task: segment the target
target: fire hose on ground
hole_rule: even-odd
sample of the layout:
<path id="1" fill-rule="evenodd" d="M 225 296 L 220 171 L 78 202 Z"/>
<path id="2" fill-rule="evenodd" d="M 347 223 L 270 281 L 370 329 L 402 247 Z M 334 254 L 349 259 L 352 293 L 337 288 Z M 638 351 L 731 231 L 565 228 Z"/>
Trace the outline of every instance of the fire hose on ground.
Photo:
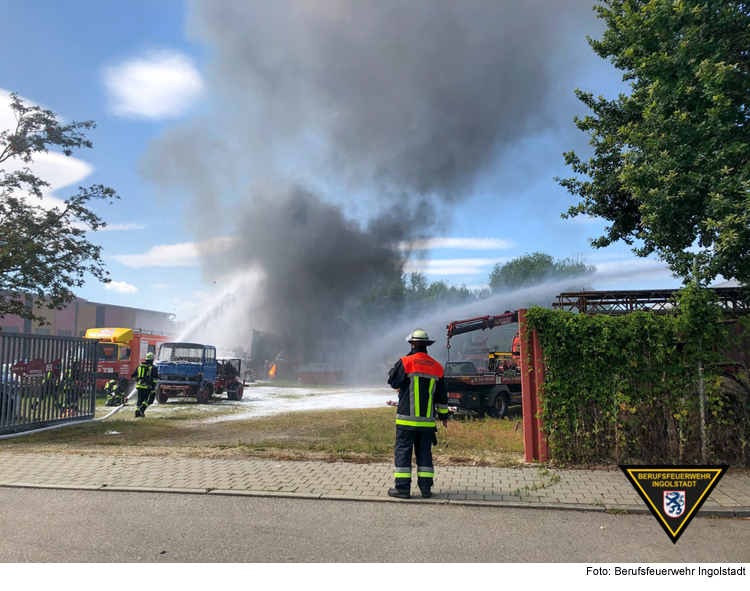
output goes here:
<path id="1" fill-rule="evenodd" d="M 0 435 L 0 440 L 8 439 L 42 432 L 54 429 L 70 426 L 102 421 L 114 415 L 127 405 L 128 400 L 130 400 L 136 392 L 136 388 L 134 385 L 125 399 L 123 403 L 104 416 L 94 419 L 88 419 L 76 421 L 72 421 L 32 430 L 4 435 Z"/>

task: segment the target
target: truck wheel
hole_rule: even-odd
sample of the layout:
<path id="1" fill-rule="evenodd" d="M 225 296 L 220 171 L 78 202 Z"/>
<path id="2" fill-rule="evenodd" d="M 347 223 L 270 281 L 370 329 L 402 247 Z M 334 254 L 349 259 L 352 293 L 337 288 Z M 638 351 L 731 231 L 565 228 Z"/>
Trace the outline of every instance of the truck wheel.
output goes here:
<path id="1" fill-rule="evenodd" d="M 499 392 L 495 398 L 491 412 L 491 416 L 495 418 L 502 418 L 506 415 L 508 410 L 509 404 L 508 394 L 504 392 Z"/>
<path id="2" fill-rule="evenodd" d="M 169 396 L 163 392 L 162 388 L 161 387 L 157 387 L 156 396 L 158 403 L 162 404 L 166 404 L 169 398 Z"/>
<path id="3" fill-rule="evenodd" d="M 211 398 L 213 392 L 213 388 L 212 384 L 207 382 L 198 391 L 196 397 L 198 404 L 205 404 L 209 402 Z"/>
<path id="4" fill-rule="evenodd" d="M 234 401 L 238 401 L 242 399 L 243 393 L 243 385 L 239 383 L 232 386 L 227 389 L 227 393 L 228 399 Z"/>

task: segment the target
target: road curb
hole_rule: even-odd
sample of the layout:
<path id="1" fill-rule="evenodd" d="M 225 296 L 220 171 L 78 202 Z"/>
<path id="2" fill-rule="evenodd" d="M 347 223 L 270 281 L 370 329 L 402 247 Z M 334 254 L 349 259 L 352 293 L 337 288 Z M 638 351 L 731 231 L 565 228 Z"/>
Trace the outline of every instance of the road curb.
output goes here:
<path id="1" fill-rule="evenodd" d="M 223 489 L 212 489 L 207 491 L 208 495 L 233 496 L 256 497 L 300 498 L 303 499 L 318 499 L 322 497 L 319 495 L 308 493 L 296 493 L 285 491 L 255 491 L 245 490 Z"/>
<path id="2" fill-rule="evenodd" d="M 315 500 L 400 503 L 432 505 L 449 505 L 473 507 L 490 507 L 500 509 L 531 509 L 607 513 L 630 515 L 647 515 L 651 513 L 646 507 L 631 505 L 599 505 L 498 501 L 464 500 L 443 498 L 436 496 L 429 499 L 424 499 L 417 496 L 409 499 L 400 499 L 384 496 L 364 495 L 359 497 L 353 496 L 325 494 L 299 493 L 284 491 L 259 491 L 203 488 L 199 489 L 94 485 L 65 485 L 15 482 L 0 484 L 0 488 L 15 488 L 98 491 L 149 493 L 160 493 L 227 496 L 235 496 Z M 729 518 L 746 519 L 750 518 L 750 507 L 701 509 L 696 516 L 706 518 Z"/>
<path id="3" fill-rule="evenodd" d="M 205 488 L 177 488 L 155 487 L 141 487 L 113 486 L 103 485 L 97 490 L 116 492 L 140 492 L 163 493 L 190 494 L 206 494 L 209 490 Z"/>

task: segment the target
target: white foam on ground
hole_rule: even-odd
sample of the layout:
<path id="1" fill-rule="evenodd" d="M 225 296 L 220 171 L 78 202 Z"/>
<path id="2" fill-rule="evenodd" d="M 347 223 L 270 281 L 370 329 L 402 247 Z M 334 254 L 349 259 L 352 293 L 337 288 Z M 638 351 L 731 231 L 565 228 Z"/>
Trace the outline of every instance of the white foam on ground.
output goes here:
<path id="1" fill-rule="evenodd" d="M 155 404 L 148 408 L 147 415 L 156 416 L 171 414 L 187 407 L 192 411 L 200 410 L 210 414 L 219 413 L 230 406 L 235 412 L 229 415 L 213 416 L 199 420 L 209 422 L 243 420 L 275 415 L 283 413 L 316 410 L 351 409 L 385 407 L 388 400 L 397 400 L 398 392 L 390 388 L 333 386 L 317 388 L 280 388 L 271 386 L 245 387 L 241 401 L 227 401 L 222 394 L 208 405 L 197 405 L 193 399 L 174 399 L 165 404 Z"/>

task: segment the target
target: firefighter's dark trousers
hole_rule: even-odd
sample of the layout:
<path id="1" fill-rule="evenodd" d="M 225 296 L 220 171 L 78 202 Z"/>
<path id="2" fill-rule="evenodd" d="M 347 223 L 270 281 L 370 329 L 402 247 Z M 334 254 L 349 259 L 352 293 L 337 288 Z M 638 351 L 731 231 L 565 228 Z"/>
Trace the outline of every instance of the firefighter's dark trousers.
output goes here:
<path id="1" fill-rule="evenodd" d="M 421 431 L 401 429 L 397 427 L 396 431 L 395 456 L 395 488 L 410 491 L 412 475 L 412 448 L 416 457 L 418 482 L 420 490 L 427 491 L 431 489 L 434 479 L 434 472 L 432 456 L 432 446 L 435 441 L 435 433 L 431 431 Z"/>
<path id="2" fill-rule="evenodd" d="M 149 388 L 143 388 L 137 387 L 138 397 L 137 402 L 137 406 L 138 410 L 145 414 L 146 409 L 152 404 L 154 403 L 156 393 L 155 389 Z"/>

